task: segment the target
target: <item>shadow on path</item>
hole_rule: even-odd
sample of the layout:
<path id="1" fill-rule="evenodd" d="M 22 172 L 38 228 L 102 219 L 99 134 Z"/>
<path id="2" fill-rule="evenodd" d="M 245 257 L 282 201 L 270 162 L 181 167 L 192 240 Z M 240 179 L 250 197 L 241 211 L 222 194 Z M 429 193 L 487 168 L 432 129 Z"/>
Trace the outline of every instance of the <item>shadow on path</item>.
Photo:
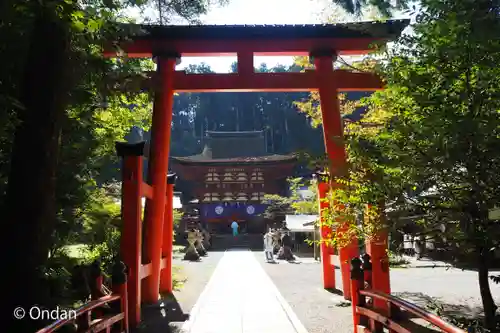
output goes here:
<path id="1" fill-rule="evenodd" d="M 143 305 L 142 308 L 142 320 L 140 326 L 130 332 L 135 333 L 179 333 L 182 331 L 178 328 L 170 325 L 170 323 L 177 322 L 184 322 L 189 319 L 189 314 L 185 313 L 184 312 L 174 295 L 170 294 L 165 296 L 157 304 Z"/>
<path id="2" fill-rule="evenodd" d="M 446 321 L 462 329 L 482 326 L 483 315 L 482 306 L 470 306 L 466 304 L 455 304 L 443 302 L 440 298 L 435 298 L 419 292 L 395 292 L 393 295 L 408 301 L 432 313 L 436 314 Z M 435 332 L 434 326 L 431 329 L 430 325 L 424 325 L 428 327 L 421 327 L 423 326 L 421 321 L 417 321 L 410 317 L 413 321 L 419 324 L 420 330 L 414 332 L 423 332 L 421 329 L 428 328 Z"/>
<path id="3" fill-rule="evenodd" d="M 454 317 L 463 317 L 476 318 L 482 315 L 482 310 L 480 306 L 469 306 L 465 304 L 452 304 L 444 302 L 438 298 L 432 297 L 420 292 L 394 292 L 393 295 L 413 303 L 427 310 L 432 312 L 439 311 L 442 315 Z"/>
<path id="4" fill-rule="evenodd" d="M 330 293 L 335 295 L 342 296 L 343 296 L 343 292 L 341 290 L 334 288 L 326 288 L 325 290 Z"/>

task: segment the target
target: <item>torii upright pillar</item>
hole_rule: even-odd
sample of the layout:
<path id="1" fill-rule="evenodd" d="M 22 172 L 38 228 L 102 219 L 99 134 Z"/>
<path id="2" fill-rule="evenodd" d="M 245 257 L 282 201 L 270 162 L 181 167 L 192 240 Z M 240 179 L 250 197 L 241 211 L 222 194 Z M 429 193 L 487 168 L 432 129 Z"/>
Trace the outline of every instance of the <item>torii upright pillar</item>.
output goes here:
<path id="1" fill-rule="evenodd" d="M 338 96 L 338 83 L 332 80 L 334 72 L 333 63 L 336 60 L 337 54 L 335 50 L 326 49 L 315 51 L 310 53 L 310 57 L 314 62 L 318 83 L 325 147 L 329 162 L 329 169 L 331 178 L 342 176 L 346 174 L 347 170 L 346 155 L 343 137 L 343 127 Z M 342 287 L 344 298 L 348 300 L 351 298 L 350 293 L 350 259 L 359 256 L 359 250 L 356 239 L 351 239 L 349 244 L 339 249 L 339 255 L 342 278 Z M 338 187 L 338 184 L 331 182 L 331 188 Z"/>
<path id="2" fill-rule="evenodd" d="M 141 188 L 143 183 L 143 155 L 145 142 L 133 144 L 121 142 L 117 142 L 116 145 L 117 154 L 123 158 L 122 171 L 122 192 L 121 203 L 122 225 L 120 251 L 121 257 L 128 268 L 128 315 L 129 324 L 134 328 L 141 320 L 141 267 L 142 211 L 142 192 Z"/>
<path id="3" fill-rule="evenodd" d="M 174 81 L 175 67 L 181 56 L 176 53 L 160 52 L 154 54 L 157 64 L 154 105 L 153 110 L 151 148 L 150 168 L 151 180 L 153 191 L 153 199 L 147 202 L 151 205 L 147 211 L 145 218 L 147 225 L 146 233 L 147 255 L 151 262 L 151 275 L 146 278 L 146 283 L 144 297 L 144 301 L 151 303 L 157 303 L 159 296 L 163 238 L 163 229 L 165 213 L 168 165 L 170 146 L 173 101 L 174 93 Z"/>

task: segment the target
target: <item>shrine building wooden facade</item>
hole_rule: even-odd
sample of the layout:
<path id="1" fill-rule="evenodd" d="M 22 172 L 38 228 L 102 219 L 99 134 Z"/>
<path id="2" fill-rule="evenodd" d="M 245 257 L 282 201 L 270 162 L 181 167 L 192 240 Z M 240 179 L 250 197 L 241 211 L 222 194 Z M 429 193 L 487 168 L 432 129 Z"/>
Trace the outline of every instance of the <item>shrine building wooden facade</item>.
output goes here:
<path id="1" fill-rule="evenodd" d="M 251 233 L 260 233 L 266 231 L 266 221 L 262 215 L 267 207 L 264 201 L 264 194 L 275 194 L 286 195 L 288 190 L 286 178 L 292 176 L 297 159 L 294 155 L 275 155 L 267 153 L 264 131 L 232 132 L 224 132 L 208 131 L 205 146 L 201 154 L 185 157 L 172 157 L 172 169 L 191 192 L 190 196 L 197 200 L 200 214 L 200 222 L 211 231 L 217 233 L 230 233 L 230 223 L 234 220 L 240 224 L 241 231 Z"/>

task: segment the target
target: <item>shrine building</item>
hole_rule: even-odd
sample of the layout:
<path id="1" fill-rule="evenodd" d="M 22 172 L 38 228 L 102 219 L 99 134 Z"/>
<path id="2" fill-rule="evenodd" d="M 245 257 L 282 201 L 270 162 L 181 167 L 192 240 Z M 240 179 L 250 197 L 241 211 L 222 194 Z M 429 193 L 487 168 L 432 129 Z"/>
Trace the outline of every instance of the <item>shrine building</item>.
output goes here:
<path id="1" fill-rule="evenodd" d="M 208 131 L 204 149 L 200 154 L 186 157 L 172 157 L 172 169 L 178 176 L 180 181 L 186 184 L 185 189 L 197 203 L 200 214 L 200 221 L 205 228 L 214 233 L 219 234 L 231 233 L 230 225 L 232 221 L 238 221 L 242 233 L 261 233 L 265 232 L 267 224 L 262 214 L 268 206 L 263 202 L 265 194 L 287 195 L 288 189 L 287 178 L 292 176 L 297 159 L 294 155 L 277 155 L 267 153 L 264 131 L 228 132 Z"/>

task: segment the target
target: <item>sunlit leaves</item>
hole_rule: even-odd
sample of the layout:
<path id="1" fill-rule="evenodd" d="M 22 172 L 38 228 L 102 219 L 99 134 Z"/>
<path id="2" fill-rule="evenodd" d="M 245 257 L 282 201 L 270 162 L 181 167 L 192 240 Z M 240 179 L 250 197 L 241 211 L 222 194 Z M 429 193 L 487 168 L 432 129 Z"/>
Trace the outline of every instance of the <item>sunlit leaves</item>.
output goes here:
<path id="1" fill-rule="evenodd" d="M 360 122 L 345 124 L 345 138 L 350 170 L 347 176 L 337 180 L 342 186 L 332 191 L 330 200 L 331 206 L 329 221 L 336 228 L 346 223 L 352 227 L 352 232 L 361 236 L 369 236 L 377 226 L 353 221 L 366 203 L 377 204 L 384 201 L 396 210 L 419 210 L 426 213 L 425 228 L 434 228 L 436 222 L 459 220 L 469 221 L 469 227 L 461 231 L 455 228 L 450 238 L 469 246 L 478 240 L 489 241 L 485 231 L 493 226 L 484 218 L 491 207 L 500 200 L 500 179 L 496 171 L 500 164 L 498 152 L 500 148 L 499 136 L 500 120 L 498 116 L 500 86 L 499 82 L 500 42 L 495 32 L 500 28 L 499 10 L 494 14 L 479 8 L 473 2 L 427 0 L 422 3 L 426 10 L 420 16 L 415 35 L 402 37 L 389 61 L 376 65 L 376 70 L 388 83 L 384 91 L 376 93 L 366 101 L 369 111 Z M 311 99 L 297 104 L 298 108 L 312 118 L 314 124 L 321 124 L 321 117 L 317 95 L 311 95 Z M 346 104 L 341 102 L 343 113 L 347 113 Z"/>
<path id="2" fill-rule="evenodd" d="M 300 178 L 292 178 L 288 179 L 289 195 L 287 196 L 282 196 L 274 194 L 266 194 L 264 197 L 264 201 L 268 206 L 264 214 L 267 218 L 274 219 L 279 217 L 283 217 L 288 214 L 293 214 L 318 215 L 318 208 L 317 185 L 313 182 L 311 182 L 299 177 Z M 311 196 L 307 198 L 302 197 L 300 193 L 300 189 L 306 189 Z"/>
<path id="3" fill-rule="evenodd" d="M 406 0 L 391 1 L 387 0 L 333 0 L 332 2 L 339 5 L 346 11 L 350 14 L 353 14 L 357 16 L 361 15 L 364 9 L 368 7 L 372 7 L 376 8 L 379 12 L 385 16 L 391 16 L 395 11 L 400 10 L 405 10 L 409 8 L 410 1 Z"/>
<path id="4" fill-rule="evenodd" d="M 491 191 L 499 181 L 490 168 L 500 162 L 495 151 L 499 146 L 496 130 L 500 124 L 498 117 L 491 117 L 492 110 L 498 110 L 500 104 L 493 97 L 500 88 L 497 80 L 486 81 L 478 79 L 479 75 L 488 77 L 499 70 L 491 61 L 483 61 L 500 51 L 499 43 L 492 43 L 494 37 L 490 32 L 492 26 L 499 25 L 498 19 L 489 21 L 488 26 L 482 13 L 469 2 L 451 2 L 423 1 L 429 10 L 422 13 L 415 37 L 404 40 L 405 44 L 384 68 L 389 85 L 385 91 L 375 95 L 371 102 L 372 110 L 386 109 L 392 117 L 373 139 L 381 151 L 388 159 L 382 164 L 395 187 L 397 179 L 404 187 L 414 189 L 437 188 L 439 194 L 432 197 L 425 195 L 416 197 L 413 203 L 434 214 L 445 211 L 449 219 L 477 219 L 477 212 L 488 210 L 492 202 L 498 201 L 498 193 Z M 391 164 L 400 168 L 404 172 L 399 175 L 389 172 Z M 476 240 L 475 236 L 468 234 L 469 240 Z M 485 53 L 475 51 L 481 48 Z M 475 202 L 472 208 L 471 200 Z"/>

